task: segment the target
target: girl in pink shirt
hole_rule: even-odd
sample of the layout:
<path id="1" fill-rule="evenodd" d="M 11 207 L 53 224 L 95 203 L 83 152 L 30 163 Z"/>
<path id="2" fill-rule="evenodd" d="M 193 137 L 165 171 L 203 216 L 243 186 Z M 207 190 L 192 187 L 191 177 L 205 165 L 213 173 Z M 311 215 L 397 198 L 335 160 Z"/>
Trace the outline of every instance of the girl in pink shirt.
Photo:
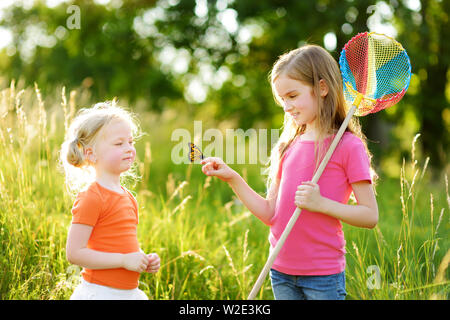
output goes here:
<path id="1" fill-rule="evenodd" d="M 310 182 L 321 161 L 346 115 L 347 106 L 343 94 L 341 74 L 337 63 L 325 49 L 314 45 L 306 45 L 280 56 L 270 73 L 272 90 L 276 101 L 283 108 L 285 115 L 283 130 L 279 140 L 272 150 L 267 183 L 268 192 L 265 199 L 247 185 L 241 176 L 224 163 L 220 158 L 207 158 L 202 161 L 202 170 L 206 175 L 215 176 L 227 182 L 240 199 L 253 214 L 270 227 L 269 241 L 273 249 L 297 206 L 302 212 L 277 257 L 271 270 L 272 288 L 276 299 L 345 299 L 345 242 L 341 221 L 357 227 L 373 228 L 378 222 L 378 210 L 373 188 L 369 152 L 358 122 L 353 118 L 317 184 Z M 352 206 L 347 203 L 353 191 L 357 204 Z"/>

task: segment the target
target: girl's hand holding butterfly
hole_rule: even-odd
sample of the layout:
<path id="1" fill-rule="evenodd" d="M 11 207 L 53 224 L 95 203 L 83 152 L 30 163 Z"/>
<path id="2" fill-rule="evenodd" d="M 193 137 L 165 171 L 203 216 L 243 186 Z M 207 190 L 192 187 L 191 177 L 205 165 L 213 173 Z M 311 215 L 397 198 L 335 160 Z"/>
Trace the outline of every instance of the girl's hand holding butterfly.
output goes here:
<path id="1" fill-rule="evenodd" d="M 209 157 L 204 159 L 200 162 L 203 166 L 202 165 L 202 170 L 205 175 L 211 176 L 215 176 L 223 181 L 227 182 L 231 182 L 238 174 L 226 164 L 224 162 L 222 159 L 215 157 Z"/>

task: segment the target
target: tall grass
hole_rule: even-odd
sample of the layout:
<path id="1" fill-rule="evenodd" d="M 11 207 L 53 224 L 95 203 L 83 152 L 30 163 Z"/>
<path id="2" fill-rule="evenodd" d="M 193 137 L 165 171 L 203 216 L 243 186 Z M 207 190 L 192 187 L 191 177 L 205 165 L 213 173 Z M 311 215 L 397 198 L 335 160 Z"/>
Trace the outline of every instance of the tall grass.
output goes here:
<path id="1" fill-rule="evenodd" d="M 430 182 L 424 181 L 429 161 L 427 157 L 422 166 L 418 167 L 418 162 L 415 158 L 415 143 L 421 134 L 417 134 L 412 141 L 411 162 L 408 166 L 404 158 L 401 169 L 399 185 L 400 191 L 400 207 L 385 203 L 383 197 L 397 192 L 383 189 L 378 198 L 380 206 L 381 222 L 375 229 L 372 239 L 360 239 L 359 230 L 349 230 L 346 235 L 356 233 L 355 238 L 360 240 L 360 245 L 353 239 L 350 251 L 350 259 L 355 261 L 347 274 L 350 280 L 356 279 L 358 281 L 350 281 L 350 297 L 367 299 L 448 299 L 450 281 L 447 280 L 447 268 L 450 261 L 449 241 L 448 236 L 449 232 L 448 217 L 448 208 L 450 208 L 450 199 L 448 191 L 448 176 L 444 175 L 445 185 L 445 193 L 441 192 L 447 203 L 447 218 L 443 219 L 446 210 L 443 206 L 436 215 L 435 202 Z M 424 203 L 428 196 L 429 204 Z M 388 219 L 387 223 L 383 223 L 384 218 Z M 436 261 L 441 261 L 439 266 Z"/>
<path id="2" fill-rule="evenodd" d="M 140 215 L 138 235 L 142 249 L 147 252 L 157 252 L 161 258 L 161 270 L 156 274 L 142 274 L 139 287 L 152 299 L 245 299 L 267 258 L 268 252 L 268 229 L 247 211 L 224 183 L 201 175 L 198 165 L 175 165 L 170 161 L 171 133 L 175 128 L 184 127 L 195 119 L 190 115 L 175 114 L 169 110 L 159 115 L 139 111 L 143 130 L 148 133 L 137 145 L 137 164 L 142 180 L 128 184 L 138 199 Z M 57 166 L 58 153 L 65 131 L 79 106 L 91 106 L 89 92 L 84 90 L 67 92 L 64 88 L 47 94 L 48 98 L 44 98 L 37 85 L 33 88 L 17 88 L 14 82 L 0 93 L 0 299 L 68 299 L 79 280 L 80 267 L 69 265 L 65 256 L 65 242 L 71 219 L 70 211 L 73 199 L 65 192 L 64 178 Z M 446 299 L 449 293 L 448 264 L 450 259 L 448 214 L 450 207 L 447 176 L 437 183 L 432 181 L 427 173 L 427 159 L 422 163 L 415 159 L 415 138 L 412 144 L 411 163 L 403 162 L 399 180 L 381 179 L 377 196 L 380 212 L 380 223 L 373 231 L 345 226 L 347 245 L 347 290 L 349 299 Z M 260 192 L 265 192 L 259 166 L 234 167 L 247 177 L 251 185 Z M 258 298 L 273 299 L 268 278 Z"/>

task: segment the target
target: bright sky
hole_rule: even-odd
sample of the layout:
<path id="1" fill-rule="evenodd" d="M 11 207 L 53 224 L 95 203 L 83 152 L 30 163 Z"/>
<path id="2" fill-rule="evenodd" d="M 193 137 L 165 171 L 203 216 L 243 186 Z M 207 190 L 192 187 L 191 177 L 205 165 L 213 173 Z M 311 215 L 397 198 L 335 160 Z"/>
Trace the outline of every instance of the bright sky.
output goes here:
<path id="1" fill-rule="evenodd" d="M 2 27 L 0 27 L 0 50 L 3 48 L 8 46 L 12 41 L 12 35 L 11 31 L 6 28 Z"/>

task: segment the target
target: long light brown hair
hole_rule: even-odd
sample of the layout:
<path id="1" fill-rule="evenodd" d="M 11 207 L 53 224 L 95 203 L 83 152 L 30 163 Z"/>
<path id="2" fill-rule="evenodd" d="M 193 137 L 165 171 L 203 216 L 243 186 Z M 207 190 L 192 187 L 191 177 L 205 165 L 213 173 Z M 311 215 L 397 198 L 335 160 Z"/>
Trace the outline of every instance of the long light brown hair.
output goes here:
<path id="1" fill-rule="evenodd" d="M 318 132 L 315 148 L 316 171 L 326 151 L 324 144 L 324 140 L 327 136 L 334 135 L 338 130 L 345 118 L 349 107 L 346 102 L 343 93 L 343 87 L 341 74 L 337 63 L 333 57 L 322 47 L 308 44 L 281 55 L 275 63 L 269 75 L 269 79 L 275 100 L 280 105 L 282 105 L 281 97 L 278 96 L 273 83 L 282 75 L 292 79 L 300 81 L 311 86 L 314 97 L 317 97 L 318 105 L 318 111 L 316 120 Z M 272 149 L 268 171 L 267 185 L 269 196 L 271 196 L 273 183 L 276 179 L 280 161 L 287 149 L 295 139 L 305 131 L 307 125 L 299 126 L 292 119 L 290 115 L 286 113 L 284 119 L 283 130 L 278 141 Z M 358 120 L 352 117 L 346 130 L 354 134 L 360 138 L 366 149 L 370 160 L 372 156 L 367 147 L 366 138 L 361 131 L 361 128 Z M 321 98 L 319 81 L 323 79 L 328 87 L 328 92 L 326 96 Z M 376 177 L 372 169 L 373 178 Z"/>

